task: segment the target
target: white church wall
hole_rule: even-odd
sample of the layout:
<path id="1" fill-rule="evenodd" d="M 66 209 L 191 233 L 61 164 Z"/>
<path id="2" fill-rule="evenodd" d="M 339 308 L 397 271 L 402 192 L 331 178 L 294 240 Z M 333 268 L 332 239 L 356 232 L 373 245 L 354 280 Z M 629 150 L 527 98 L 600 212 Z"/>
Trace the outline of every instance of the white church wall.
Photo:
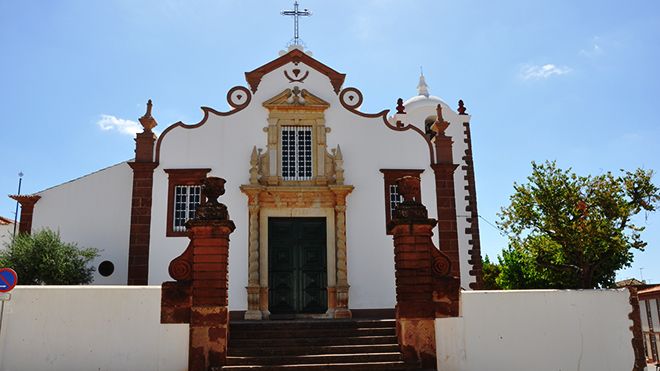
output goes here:
<path id="1" fill-rule="evenodd" d="M 344 110 L 327 77 L 310 68 L 310 75 L 299 87 L 331 103 L 326 113 L 326 126 L 332 130 L 327 136 L 328 149 L 334 148 L 339 144 L 343 152 L 346 183 L 356 187 L 347 200 L 347 234 L 348 276 L 350 287 L 350 308 L 390 308 L 394 306 L 394 266 L 392 237 L 386 235 L 383 176 L 379 169 L 425 169 L 422 178 L 422 197 L 429 210 L 431 217 L 435 217 L 435 185 L 432 171 L 429 166 L 428 148 L 421 136 L 413 132 L 395 132 L 385 126 L 381 118 L 373 119 L 364 118 Z M 227 117 L 212 115 L 205 124 L 195 129 L 176 128 L 166 134 L 161 143 L 160 164 L 154 174 L 154 182 L 151 237 L 150 271 L 149 284 L 157 284 L 170 279 L 167 273 L 168 263 L 184 250 L 188 242 L 186 237 L 165 238 L 167 203 L 167 176 L 162 169 L 177 168 L 212 168 L 211 174 L 227 179 L 226 194 L 219 199 L 227 205 L 230 215 L 237 228 L 231 236 L 229 259 L 229 305 L 232 310 L 246 309 L 247 303 L 245 288 L 247 284 L 247 198 L 239 191 L 239 185 L 248 183 L 250 154 L 254 145 L 265 149 L 267 141 L 263 128 L 267 126 L 267 111 L 260 103 L 278 94 L 286 87 L 294 87 L 284 77 L 283 72 L 291 64 L 275 70 L 264 76 L 250 105 L 242 111 Z"/>
<path id="2" fill-rule="evenodd" d="M 128 265 L 128 250 L 131 208 L 132 180 L 132 171 L 126 162 L 118 164 L 38 193 L 42 197 L 35 205 L 33 219 L 32 230 L 36 231 L 46 227 L 59 232 L 63 241 L 76 243 L 81 247 L 92 247 L 100 250 L 99 255 L 91 264 L 96 267 L 103 261 L 108 260 L 114 264 L 114 271 L 109 277 L 103 277 L 96 270 L 94 277 L 94 284 L 126 284 Z"/>
<path id="3" fill-rule="evenodd" d="M 58 286 L 38 287 L 18 286 L 12 292 L 10 301 L 5 302 L 4 315 L 0 332 L 0 371 L 27 370 L 55 371 L 98 370 L 187 370 L 188 324 L 160 324 L 160 287 L 74 286 Z"/>
<path id="4" fill-rule="evenodd" d="M 5 244 L 7 244 L 11 242 L 13 236 L 14 228 L 14 223 L 12 223 L 4 224 L 0 222 L 0 248 L 4 248 Z M 16 227 L 18 233 L 18 226 L 17 228 Z"/>
<path id="5" fill-rule="evenodd" d="M 630 329 L 632 322 L 627 316 L 633 310 L 629 302 L 629 291 L 625 290 L 585 290 L 569 291 L 547 290 L 512 291 L 463 291 L 461 295 L 461 317 L 456 318 L 436 319 L 436 337 L 438 357 L 438 371 L 473 371 L 482 370 L 495 371 L 528 370 L 541 371 L 572 370 L 592 371 L 599 370 L 619 371 L 632 369 L 635 359 L 631 341 L 633 335 Z"/>

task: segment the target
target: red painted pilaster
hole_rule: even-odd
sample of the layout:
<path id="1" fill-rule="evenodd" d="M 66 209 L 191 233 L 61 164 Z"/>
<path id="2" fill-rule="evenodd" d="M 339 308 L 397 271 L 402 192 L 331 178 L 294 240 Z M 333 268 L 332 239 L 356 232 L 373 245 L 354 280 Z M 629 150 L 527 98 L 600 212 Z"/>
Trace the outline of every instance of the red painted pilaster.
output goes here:
<path id="1" fill-rule="evenodd" d="M 426 208 L 412 196 L 419 187 L 419 178 L 405 177 L 398 180 L 399 190 L 405 199 L 395 210 L 393 219 L 390 223 L 389 230 L 394 239 L 395 270 L 397 303 L 396 308 L 397 334 L 405 362 L 424 368 L 436 368 L 435 332 L 435 317 L 458 316 L 460 283 L 459 278 L 451 275 L 449 258 L 437 249 L 432 242 L 432 231 L 437 222 L 433 219 L 429 219 Z"/>
<path id="2" fill-rule="evenodd" d="M 445 131 L 450 124 L 442 118 L 441 104 L 437 106 L 437 119 L 432 128 L 437 134 L 434 139 L 436 157 L 435 163 L 431 164 L 435 176 L 436 194 L 436 202 L 438 219 L 439 249 L 448 257 L 451 264 L 451 275 L 460 277 L 460 266 L 455 195 L 454 172 L 458 165 L 453 163 L 452 146 L 453 142 L 451 138 L 445 135 Z"/>
<path id="3" fill-rule="evenodd" d="M 133 182 L 131 208 L 131 219 L 129 239 L 128 276 L 127 285 L 147 285 L 148 281 L 151 216 L 153 180 L 153 173 L 158 164 L 153 161 L 153 151 L 156 138 L 152 130 L 157 124 L 155 119 L 151 115 L 152 103 L 150 99 L 147 104 L 147 111 L 144 116 L 139 119 L 145 131 L 136 135 L 135 161 L 127 163 L 133 170 Z"/>
<path id="4" fill-rule="evenodd" d="M 208 370 L 214 368 L 218 369 L 226 363 L 228 338 L 228 312 L 227 305 L 229 236 L 235 228 L 234 224 L 228 217 L 226 206 L 217 202 L 217 197 L 224 193 L 224 179 L 210 177 L 203 180 L 203 192 L 208 202 L 199 206 L 195 218 L 187 223 L 187 229 L 190 242 L 185 252 L 171 262 L 169 268 L 170 275 L 177 281 L 163 283 L 162 288 L 161 315 L 161 323 L 189 323 L 189 370 Z"/>
<path id="5" fill-rule="evenodd" d="M 30 234 L 32 229 L 32 223 L 33 219 L 34 207 L 36 203 L 42 196 L 36 195 L 10 195 L 9 197 L 17 201 L 21 205 L 21 209 L 19 227 L 19 233 L 23 233 Z"/>

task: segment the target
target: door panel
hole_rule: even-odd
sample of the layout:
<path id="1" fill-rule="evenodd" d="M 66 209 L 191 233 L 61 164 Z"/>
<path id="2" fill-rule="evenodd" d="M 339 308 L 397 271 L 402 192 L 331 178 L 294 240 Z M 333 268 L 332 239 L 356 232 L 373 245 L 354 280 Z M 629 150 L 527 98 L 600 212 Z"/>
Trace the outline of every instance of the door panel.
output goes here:
<path id="1" fill-rule="evenodd" d="M 274 314 L 321 313 L 327 311 L 326 243 L 326 218 L 269 218 L 269 311 Z"/>

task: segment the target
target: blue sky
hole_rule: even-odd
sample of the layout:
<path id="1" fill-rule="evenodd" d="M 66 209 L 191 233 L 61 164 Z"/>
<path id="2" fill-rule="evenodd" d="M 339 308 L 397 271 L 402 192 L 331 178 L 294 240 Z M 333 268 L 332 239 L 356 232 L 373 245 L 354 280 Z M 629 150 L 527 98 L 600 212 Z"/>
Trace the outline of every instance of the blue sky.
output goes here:
<path id="1" fill-rule="evenodd" d="M 432 93 L 452 105 L 462 98 L 472 116 L 472 132 L 483 252 L 493 257 L 506 246 L 506 240 L 486 220 L 494 225 L 499 209 L 507 204 L 514 182 L 522 182 L 531 171 L 530 161 L 553 160 L 582 174 L 598 174 L 610 170 L 644 168 L 659 171 L 660 105 L 660 3 L 653 0 L 632 1 L 625 5 L 619 1 L 449 1 L 427 0 L 336 1 L 304 0 L 301 5 L 315 14 L 301 21 L 301 35 L 314 57 L 348 76 L 345 85 L 358 87 L 365 96 L 363 111 L 372 112 L 395 107 L 396 98 L 414 96 L 421 64 Z M 0 164 L 0 194 L 16 193 L 18 171 L 24 171 L 23 193 L 35 192 L 133 157 L 134 142 L 128 134 L 143 111 L 146 100 L 152 97 L 160 131 L 175 121 L 198 122 L 202 105 L 226 109 L 225 92 L 234 85 L 245 85 L 243 73 L 274 59 L 292 37 L 292 20 L 278 13 L 292 7 L 292 1 L 221 0 L 29 1 L 0 0 L 0 129 L 4 159 Z M 619 278 L 639 277 L 641 267 L 646 280 L 660 283 L 660 214 L 639 218 L 647 228 L 643 235 L 649 245 L 646 252 L 637 253 L 633 267 L 619 273 Z M 14 202 L 0 196 L 0 215 L 13 218 Z"/>

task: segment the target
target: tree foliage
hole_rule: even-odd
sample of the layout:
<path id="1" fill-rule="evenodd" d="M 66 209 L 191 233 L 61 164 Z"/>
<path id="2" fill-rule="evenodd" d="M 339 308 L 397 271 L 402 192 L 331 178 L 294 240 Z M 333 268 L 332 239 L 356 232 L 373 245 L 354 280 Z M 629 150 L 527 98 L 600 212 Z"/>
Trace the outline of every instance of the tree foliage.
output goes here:
<path id="1" fill-rule="evenodd" d="M 634 250 L 643 250 L 646 244 L 640 236 L 644 228 L 633 223 L 639 213 L 654 211 L 660 198 L 657 187 L 651 182 L 653 171 L 640 169 L 617 176 L 609 172 L 596 176 L 578 176 L 571 171 L 558 168 L 555 162 L 546 162 L 540 165 L 532 162 L 532 172 L 526 184 L 514 184 L 514 193 L 510 198 L 511 204 L 500 212 L 498 225 L 507 233 L 510 243 L 499 259 L 501 273 L 496 279 L 501 288 L 584 288 L 611 287 L 614 283 L 616 271 L 631 264 Z"/>
<path id="2" fill-rule="evenodd" d="M 94 268 L 88 265 L 98 254 L 98 250 L 93 248 L 80 248 L 74 243 L 66 243 L 61 241 L 59 233 L 45 228 L 33 234 L 19 234 L 9 243 L 5 245 L 5 249 L 0 251 L 0 266 L 12 268 L 17 272 L 20 284 L 27 285 L 64 285 L 87 284 L 92 281 Z"/>
<path id="3" fill-rule="evenodd" d="M 483 290 L 498 290 L 502 287 L 498 284 L 497 279 L 500 275 L 501 271 L 501 266 L 495 263 L 492 263 L 487 255 L 483 259 L 482 265 L 483 283 Z"/>

